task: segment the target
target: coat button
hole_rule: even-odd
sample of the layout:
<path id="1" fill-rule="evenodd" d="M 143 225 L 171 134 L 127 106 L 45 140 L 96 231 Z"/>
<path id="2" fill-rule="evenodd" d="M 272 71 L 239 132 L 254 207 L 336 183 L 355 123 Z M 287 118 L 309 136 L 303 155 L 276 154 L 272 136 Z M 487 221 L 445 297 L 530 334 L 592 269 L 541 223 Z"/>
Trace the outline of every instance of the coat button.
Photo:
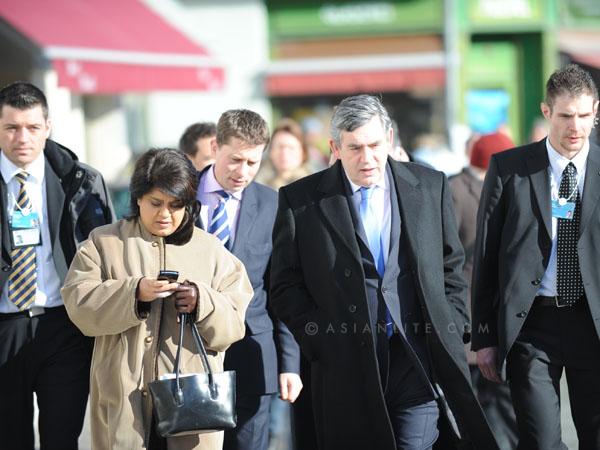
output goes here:
<path id="1" fill-rule="evenodd" d="M 353 305 L 349 305 L 348 310 L 352 313 L 356 312 L 356 305 L 352 304 Z"/>
<path id="2" fill-rule="evenodd" d="M 148 396 L 148 393 L 146 389 L 142 389 L 141 392 L 142 397 L 144 397 L 144 398 Z"/>
<path id="3" fill-rule="evenodd" d="M 157 247 L 159 245 L 158 242 L 154 241 L 153 243 L 152 241 L 152 246 L 155 247 Z"/>
<path id="4" fill-rule="evenodd" d="M 527 313 L 526 311 L 522 311 L 518 313 L 517 312 L 516 317 L 521 318 L 522 318 L 526 317 Z"/>
<path id="5" fill-rule="evenodd" d="M 149 336 L 145 338 L 144 341 L 149 344 L 150 343 L 152 343 L 153 339 L 153 337 Z"/>
<path id="6" fill-rule="evenodd" d="M 5 265 L 7 266 L 3 266 L 2 269 L 3 272 L 7 272 L 11 270 L 11 266 Z"/>
<path id="7" fill-rule="evenodd" d="M 540 284 L 541 283 L 541 279 L 540 280 L 539 278 L 534 280 L 530 283 L 535 286 L 536 286 Z"/>
<path id="8" fill-rule="evenodd" d="M 361 347 L 365 347 L 366 346 L 366 342 L 364 341 L 360 341 L 360 345 Z"/>
<path id="9" fill-rule="evenodd" d="M 344 275 L 347 279 L 348 278 L 350 277 L 352 272 L 350 268 L 346 268 L 344 271 Z"/>

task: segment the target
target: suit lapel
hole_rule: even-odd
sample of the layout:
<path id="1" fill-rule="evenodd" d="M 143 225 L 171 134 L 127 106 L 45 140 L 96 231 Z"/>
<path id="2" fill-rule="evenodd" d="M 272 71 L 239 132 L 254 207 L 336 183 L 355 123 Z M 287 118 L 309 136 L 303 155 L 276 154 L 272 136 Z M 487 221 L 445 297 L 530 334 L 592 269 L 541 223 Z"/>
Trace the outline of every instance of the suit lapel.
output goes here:
<path id="1" fill-rule="evenodd" d="M 46 192 L 47 206 L 48 226 L 53 249 L 55 243 L 59 236 L 60 220 L 62 215 L 65 196 L 62 186 L 59 179 L 52 169 L 47 160 L 45 162 L 45 173 L 44 173 Z"/>
<path id="2" fill-rule="evenodd" d="M 258 198 L 254 182 L 252 182 L 244 189 L 241 204 L 238 221 L 236 226 L 235 241 L 231 250 L 234 255 L 239 256 L 243 243 L 248 242 L 250 233 L 258 214 L 258 210 L 257 206 L 258 202 Z"/>
<path id="3" fill-rule="evenodd" d="M 545 139 L 541 141 L 528 152 L 526 158 L 526 163 L 529 175 L 536 199 L 547 233 L 548 237 L 552 236 L 551 207 L 551 201 L 549 177 L 548 171 L 549 163 L 546 147 Z"/>
<path id="4" fill-rule="evenodd" d="M 580 225 L 579 236 L 583 233 L 592 215 L 596 208 L 597 203 L 600 197 L 600 148 L 590 141 L 590 147 L 586 167 L 586 171 L 583 195 L 581 209 L 581 221 Z"/>
<path id="5" fill-rule="evenodd" d="M 419 181 L 403 164 L 389 161 L 389 163 L 392 173 L 398 200 L 402 225 L 401 239 L 406 239 L 411 255 L 418 254 L 419 243 L 418 238 L 422 233 L 423 224 L 420 219 L 420 213 L 423 207 L 420 194 L 418 189 Z"/>
<path id="6" fill-rule="evenodd" d="M 334 233 L 343 243 L 355 258 L 360 265 L 360 252 L 355 235 L 355 229 L 344 184 L 341 165 L 339 160 L 333 166 L 325 171 L 317 189 L 324 195 L 318 202 L 323 214 L 324 219 L 330 226 Z"/>

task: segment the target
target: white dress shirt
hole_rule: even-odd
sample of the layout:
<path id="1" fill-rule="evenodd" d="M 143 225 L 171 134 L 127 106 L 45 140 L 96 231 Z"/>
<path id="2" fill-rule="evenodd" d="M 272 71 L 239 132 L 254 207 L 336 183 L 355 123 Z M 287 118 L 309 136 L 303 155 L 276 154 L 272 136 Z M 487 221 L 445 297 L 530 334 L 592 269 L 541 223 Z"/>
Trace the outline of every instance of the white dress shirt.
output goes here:
<path id="1" fill-rule="evenodd" d="M 36 246 L 37 291 L 35 301 L 31 306 L 54 307 L 64 304 L 60 295 L 60 280 L 54 264 L 52 253 L 52 241 L 49 233 L 45 181 L 45 158 L 41 153 L 38 158 L 32 162 L 26 171 L 29 175 L 25 183 L 25 188 L 32 204 L 33 210 L 39 214 L 41 233 L 41 245 Z M 20 188 L 20 183 L 14 176 L 23 170 L 14 165 L 4 154 L 0 152 L 0 171 L 7 187 L 6 199 L 7 217 L 11 217 L 14 211 Z M 0 313 L 8 313 L 20 311 L 13 303 L 8 300 L 8 279 L 2 289 L 0 300 Z"/>
<path id="2" fill-rule="evenodd" d="M 381 223 L 381 232 L 384 260 L 385 265 L 387 262 L 391 237 L 391 210 L 390 187 L 387 170 L 385 170 L 384 175 L 379 182 L 374 185 L 374 190 L 369 202 L 373 210 L 377 216 L 377 223 Z M 351 188 L 352 194 L 352 201 L 360 220 L 360 205 L 362 197 L 360 190 L 361 186 L 353 183 L 344 171 Z"/>
<path id="3" fill-rule="evenodd" d="M 197 195 L 197 199 L 201 205 L 200 217 L 204 226 L 204 230 L 208 232 L 210 223 L 214 212 L 222 198 L 216 191 L 225 190 L 219 183 L 214 174 L 214 164 L 203 174 L 200 180 Z M 231 196 L 225 204 L 230 235 L 230 239 L 229 248 L 232 248 L 235 238 L 237 225 L 243 192 L 243 190 L 232 193 L 228 192 Z"/>
<path id="4" fill-rule="evenodd" d="M 571 162 L 575 165 L 577 172 L 577 185 L 581 201 L 583 198 L 583 192 L 586 168 L 587 157 L 589 152 L 589 141 L 587 141 L 577 155 L 571 160 L 558 153 L 551 145 L 549 139 L 546 139 L 546 144 L 548 156 L 550 163 L 549 172 L 551 195 L 551 201 L 558 200 L 558 194 L 563 172 L 567 165 Z M 556 278 L 557 264 L 557 218 L 552 217 L 552 234 L 551 238 L 552 242 L 550 258 L 546 271 L 541 281 L 537 294 L 543 296 L 557 296 Z"/>

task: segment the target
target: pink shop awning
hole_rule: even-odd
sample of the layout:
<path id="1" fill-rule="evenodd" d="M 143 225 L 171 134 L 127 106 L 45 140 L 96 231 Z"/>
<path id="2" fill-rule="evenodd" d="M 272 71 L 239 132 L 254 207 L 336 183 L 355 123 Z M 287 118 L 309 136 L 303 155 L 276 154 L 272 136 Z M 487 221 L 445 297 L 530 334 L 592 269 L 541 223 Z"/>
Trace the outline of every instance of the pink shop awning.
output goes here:
<path id="1" fill-rule="evenodd" d="M 193 42 L 139 0 L 54 0 L 50 1 L 28 0 L 0 0 L 0 20 L 38 47 L 57 73 L 59 85 L 79 93 L 99 94 L 159 90 L 207 90 L 220 89 L 224 83 L 224 70 L 203 47 Z"/>

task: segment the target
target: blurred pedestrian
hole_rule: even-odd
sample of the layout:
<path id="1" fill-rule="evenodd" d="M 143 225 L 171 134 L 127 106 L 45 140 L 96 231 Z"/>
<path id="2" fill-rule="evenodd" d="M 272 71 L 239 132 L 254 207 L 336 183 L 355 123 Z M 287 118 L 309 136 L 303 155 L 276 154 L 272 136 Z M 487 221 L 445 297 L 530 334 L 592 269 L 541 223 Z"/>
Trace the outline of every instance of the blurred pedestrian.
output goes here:
<path id="1" fill-rule="evenodd" d="M 548 123 L 548 137 L 540 141 L 493 155 L 486 175 L 478 215 L 472 296 L 473 318 L 473 350 L 477 351 L 477 362 L 485 378 L 497 382 L 508 378 L 519 431 L 519 449 L 567 449 L 561 438 L 560 403 L 560 378 L 565 369 L 573 418 L 581 449 L 600 449 L 600 357 L 599 325 L 600 309 L 600 279 L 598 251 L 600 247 L 600 217 L 597 212 L 597 203 L 600 196 L 600 148 L 588 140 L 598 109 L 598 91 L 589 73 L 576 65 L 569 65 L 552 73 L 546 85 L 546 95 L 541 110 Z"/>
<path id="2" fill-rule="evenodd" d="M 60 289 L 77 247 L 95 227 L 111 222 L 114 218 L 104 179 L 97 171 L 79 162 L 73 152 L 49 138 L 51 130 L 47 101 L 43 92 L 30 83 L 17 82 L 0 89 L 0 167 L 2 178 L 0 184 L 0 212 L 2 228 L 0 285 L 2 289 L 0 300 L 0 447 L 13 450 L 34 449 L 34 416 L 33 393 L 38 397 L 40 447 L 51 449 L 77 449 L 84 419 L 89 387 L 89 370 L 93 341 L 82 334 L 69 319 L 63 305 Z"/>
<path id="3" fill-rule="evenodd" d="M 216 125 L 211 122 L 203 122 L 190 125 L 185 131 L 181 137 L 179 143 L 179 149 L 184 152 L 193 164 L 197 171 L 201 171 L 206 167 L 214 163 L 214 156 L 212 153 L 212 146 L 211 141 L 216 138 Z"/>
<path id="4" fill-rule="evenodd" d="M 512 140 L 503 133 L 497 132 L 481 136 L 475 135 L 473 139 L 467 142 L 467 156 L 470 161 L 469 166 L 463 169 L 461 173 L 449 179 L 458 227 L 458 233 L 465 252 L 465 263 L 463 269 L 465 278 L 469 284 L 472 278 L 476 230 L 476 217 L 484 178 L 492 154 L 514 147 Z M 476 364 L 476 356 L 467 343 L 467 355 L 474 389 L 498 443 L 502 450 L 511 450 L 515 448 L 517 443 L 517 434 L 515 417 L 508 385 L 504 383 L 494 383 L 482 376 Z M 467 296 L 469 310 L 470 308 L 470 295 Z"/>
<path id="5" fill-rule="evenodd" d="M 216 235 L 230 252 L 243 262 L 252 283 L 254 294 L 245 316 L 246 336 L 227 350 L 224 363 L 227 370 L 235 370 L 237 375 L 236 409 L 238 421 L 237 427 L 225 434 L 224 450 L 267 450 L 269 434 L 269 410 L 273 394 L 278 392 L 283 400 L 294 402 L 303 386 L 299 374 L 299 349 L 293 337 L 285 325 L 271 316 L 270 310 L 268 269 L 270 264 L 272 244 L 271 235 L 276 211 L 277 193 L 271 189 L 253 181 L 261 163 L 263 152 L 270 138 L 267 124 L 259 114 L 245 109 L 229 110 L 222 114 L 217 124 L 217 136 L 213 144 L 214 164 L 205 168 L 199 175 L 197 197 L 202 205 L 198 225 Z"/>
<path id="6" fill-rule="evenodd" d="M 164 375 L 173 372 L 179 334 L 178 313 L 191 314 L 208 351 L 210 367 L 217 372 L 222 371 L 224 352 L 231 344 L 244 336 L 244 316 L 252 291 L 246 272 L 240 261 L 225 250 L 218 240 L 193 226 L 198 212 L 196 197 L 197 176 L 195 169 L 180 151 L 173 149 L 153 149 L 143 154 L 136 163 L 130 184 L 131 198 L 131 216 L 114 224 L 96 229 L 78 251 L 69 270 L 62 292 L 69 315 L 78 327 L 87 335 L 96 337 L 91 377 L 91 418 L 92 448 L 96 450 L 178 449 L 221 450 L 223 439 L 222 431 L 165 438 L 158 435 L 152 413 L 151 398 L 148 394 L 148 384 Z M 189 334 L 184 337 L 181 357 L 183 373 L 197 373 L 206 371 Z M 178 271 L 179 281 L 157 279 L 160 270 Z"/>
<path id="7" fill-rule="evenodd" d="M 257 181 L 277 190 L 281 187 L 308 175 L 312 172 L 308 162 L 308 151 L 304 139 L 301 127 L 296 122 L 291 119 L 282 119 L 276 126 L 272 134 L 268 149 L 268 158 L 262 165 L 257 177 Z"/>

